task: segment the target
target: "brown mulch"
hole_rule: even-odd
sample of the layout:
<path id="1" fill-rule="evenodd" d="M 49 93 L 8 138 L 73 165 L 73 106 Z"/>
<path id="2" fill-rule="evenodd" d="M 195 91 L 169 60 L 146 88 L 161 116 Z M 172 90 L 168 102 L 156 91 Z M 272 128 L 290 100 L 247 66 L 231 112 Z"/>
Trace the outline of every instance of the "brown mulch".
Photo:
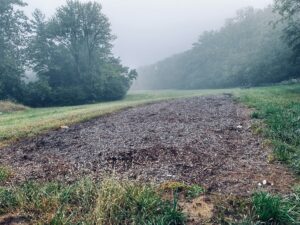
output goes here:
<path id="1" fill-rule="evenodd" d="M 267 180 L 269 184 L 268 189 L 276 191 L 288 192 L 295 179 L 284 166 L 275 163 L 270 165 L 267 161 L 270 150 L 262 147 L 263 140 L 251 132 L 250 111 L 232 100 L 230 96 L 198 97 L 168 101 L 153 104 L 129 109 L 73 126 L 68 129 L 60 129 L 31 139 L 25 140 L 1 150 L 0 163 L 12 167 L 15 172 L 12 182 L 22 182 L 26 180 L 57 180 L 71 182 L 86 176 L 91 176 L 98 179 L 113 173 L 119 177 L 145 181 L 152 181 L 158 183 L 170 180 L 175 180 L 204 185 L 208 191 L 246 195 L 256 189 L 260 181 Z"/>

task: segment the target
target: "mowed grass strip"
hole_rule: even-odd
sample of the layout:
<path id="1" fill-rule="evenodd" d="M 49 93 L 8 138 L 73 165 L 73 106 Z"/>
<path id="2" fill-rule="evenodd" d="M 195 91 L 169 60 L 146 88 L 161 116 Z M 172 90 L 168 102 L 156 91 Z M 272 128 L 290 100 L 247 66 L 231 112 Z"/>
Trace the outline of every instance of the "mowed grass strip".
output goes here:
<path id="1" fill-rule="evenodd" d="M 164 100 L 189 97 L 207 95 L 220 94 L 225 92 L 225 90 L 212 90 L 190 91 L 142 91 L 129 94 L 124 100 L 94 104 L 69 107 L 36 108 L 26 108 L 22 111 L 0 114 L 0 145 L 4 145 L 13 141 L 15 141 L 21 138 L 31 137 L 49 130 L 58 128 L 65 125 L 69 125 L 85 121 L 107 114 L 121 110 L 129 107 L 133 107 L 153 102 Z"/>
<path id="2" fill-rule="evenodd" d="M 274 150 L 274 155 L 269 160 L 278 160 L 287 163 L 293 168 L 296 173 L 300 174 L 300 84 L 295 85 L 277 86 L 271 87 L 250 89 L 241 91 L 237 94 L 242 102 L 256 110 L 253 112 L 252 117 L 256 119 L 263 121 L 254 128 L 258 133 L 262 133 L 270 142 Z"/>

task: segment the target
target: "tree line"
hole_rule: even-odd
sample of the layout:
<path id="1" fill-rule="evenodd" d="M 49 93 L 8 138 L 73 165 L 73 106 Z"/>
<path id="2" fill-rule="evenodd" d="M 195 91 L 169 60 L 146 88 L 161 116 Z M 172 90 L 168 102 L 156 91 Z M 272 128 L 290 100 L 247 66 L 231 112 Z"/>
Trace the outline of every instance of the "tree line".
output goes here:
<path id="1" fill-rule="evenodd" d="M 12 99 L 31 106 L 69 105 L 90 103 L 94 102 L 120 99 L 125 96 L 137 74 L 135 70 L 122 66 L 119 59 L 114 57 L 112 53 L 112 42 L 115 38 L 111 33 L 109 20 L 102 12 L 101 4 L 94 2 L 83 3 L 77 0 L 70 0 L 64 5 L 57 9 L 54 15 L 48 19 L 40 10 L 35 10 L 30 20 L 21 9 L 27 4 L 21 0 L 1 0 L 0 9 L 0 99 Z M 29 81 L 25 76 L 25 71 L 31 71 L 37 76 Z"/>
<path id="2" fill-rule="evenodd" d="M 163 60 L 153 65 L 147 66 L 139 69 L 139 78 L 135 87 L 141 89 L 190 89 L 211 88 L 244 87 L 266 85 L 300 77 L 300 64 L 299 60 L 300 52 L 300 0 L 275 0 L 274 5 L 261 10 L 254 9 L 250 7 L 238 11 L 235 17 L 228 19 L 223 27 L 216 31 L 204 32 L 190 50 L 173 56 Z"/>

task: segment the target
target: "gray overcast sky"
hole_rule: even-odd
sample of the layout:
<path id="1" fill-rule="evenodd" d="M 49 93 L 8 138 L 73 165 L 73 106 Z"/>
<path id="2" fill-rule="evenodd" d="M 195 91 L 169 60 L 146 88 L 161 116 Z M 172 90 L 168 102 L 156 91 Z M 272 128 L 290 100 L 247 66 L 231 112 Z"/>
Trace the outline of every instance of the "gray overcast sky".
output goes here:
<path id="1" fill-rule="evenodd" d="M 224 24 L 225 19 L 234 16 L 236 11 L 241 8 L 248 6 L 253 6 L 256 8 L 262 8 L 272 3 L 272 0 L 96 0 L 102 4 L 104 13 L 108 16 L 111 22 L 113 34 L 118 37 L 114 44 L 114 51 L 115 55 L 121 57 L 123 63 L 128 66 L 135 67 L 153 63 L 170 55 L 189 49 L 203 31 L 207 30 L 216 29 Z M 23 0 L 30 5 L 26 8 L 26 13 L 31 13 L 33 9 L 38 8 L 48 15 L 52 15 L 57 7 L 65 3 L 65 0 Z"/>

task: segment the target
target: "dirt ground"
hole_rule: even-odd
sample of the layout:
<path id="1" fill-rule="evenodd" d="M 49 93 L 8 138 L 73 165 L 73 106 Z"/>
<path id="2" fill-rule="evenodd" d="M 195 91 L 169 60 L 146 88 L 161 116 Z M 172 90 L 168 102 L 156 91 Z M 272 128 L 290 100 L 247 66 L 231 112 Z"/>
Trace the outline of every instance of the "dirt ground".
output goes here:
<path id="1" fill-rule="evenodd" d="M 186 182 L 190 184 L 198 184 L 203 186 L 210 192 L 231 194 L 247 195 L 257 188 L 259 183 L 266 179 L 268 189 L 283 192 L 288 191 L 294 179 L 290 172 L 284 166 L 274 163 L 270 165 L 267 161 L 270 150 L 262 147 L 263 140 L 251 132 L 250 111 L 232 100 L 229 95 L 210 97 L 197 97 L 186 99 L 167 101 L 129 109 L 109 115 L 84 123 L 72 126 L 67 129 L 60 129 L 31 139 L 25 140 L 1 150 L 0 163 L 12 167 L 15 172 L 11 182 L 21 182 L 25 180 L 57 180 L 71 182 L 86 176 L 91 176 L 96 179 L 113 174 L 119 177 L 159 183 L 170 180 Z"/>

